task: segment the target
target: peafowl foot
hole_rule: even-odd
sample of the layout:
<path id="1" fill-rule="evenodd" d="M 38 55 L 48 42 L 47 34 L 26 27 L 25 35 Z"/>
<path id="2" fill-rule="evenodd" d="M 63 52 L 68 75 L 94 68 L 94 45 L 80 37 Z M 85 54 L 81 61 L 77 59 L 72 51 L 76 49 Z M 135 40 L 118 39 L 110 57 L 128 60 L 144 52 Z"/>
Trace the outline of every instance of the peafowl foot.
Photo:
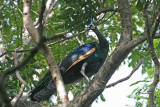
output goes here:
<path id="1" fill-rule="evenodd" d="M 86 84 L 86 80 L 87 80 L 89 84 L 90 80 L 86 74 L 85 73 L 85 69 L 87 65 L 87 63 L 84 63 L 82 66 L 81 71 L 80 71 L 83 76 L 84 76 L 83 83 L 83 89 L 85 89 L 87 85 Z"/>
<path id="2" fill-rule="evenodd" d="M 81 73 L 88 82 L 90 82 L 89 78 L 88 77 L 85 73 L 85 69 L 87 65 L 87 63 L 84 63 L 82 66 L 80 73 L 81 71 Z"/>
<path id="3" fill-rule="evenodd" d="M 88 80 L 84 78 L 83 79 L 83 86 L 82 86 L 84 90 L 85 90 L 87 86 L 90 82 L 90 81 L 89 77 Z M 88 83 L 87 84 L 87 82 L 88 82 Z"/>

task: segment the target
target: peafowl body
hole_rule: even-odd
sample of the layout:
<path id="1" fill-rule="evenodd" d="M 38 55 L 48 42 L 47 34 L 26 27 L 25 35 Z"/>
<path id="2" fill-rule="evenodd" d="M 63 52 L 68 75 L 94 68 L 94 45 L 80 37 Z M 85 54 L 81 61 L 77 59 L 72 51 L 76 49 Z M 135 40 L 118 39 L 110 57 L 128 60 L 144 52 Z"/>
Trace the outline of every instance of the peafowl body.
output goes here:
<path id="1" fill-rule="evenodd" d="M 94 25 L 92 22 L 89 26 L 92 31 L 97 35 L 99 42 L 100 43 L 97 43 L 95 42 L 83 45 L 76 49 L 63 59 L 59 65 L 60 71 L 65 85 L 73 83 L 80 80 L 84 77 L 88 80 L 88 78 L 98 72 L 99 68 L 100 69 L 104 62 L 108 54 L 109 49 L 109 45 L 107 41 L 104 36 L 102 36 L 98 29 Z M 31 93 L 30 97 L 32 101 L 36 101 L 39 102 L 43 100 L 49 100 L 50 97 L 55 93 L 56 89 L 56 87 L 53 80 L 52 79 L 51 74 L 52 73 L 48 72 L 46 74 L 39 83 L 37 87 L 31 91 Z"/>

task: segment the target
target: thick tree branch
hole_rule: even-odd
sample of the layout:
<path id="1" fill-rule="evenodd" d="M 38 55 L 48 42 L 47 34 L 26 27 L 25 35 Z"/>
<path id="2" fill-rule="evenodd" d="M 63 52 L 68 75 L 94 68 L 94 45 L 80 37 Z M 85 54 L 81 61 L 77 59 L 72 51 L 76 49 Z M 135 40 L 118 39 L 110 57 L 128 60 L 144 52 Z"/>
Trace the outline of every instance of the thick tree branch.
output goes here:
<path id="1" fill-rule="evenodd" d="M 59 95 L 63 105 L 66 106 L 69 104 L 68 95 L 65 89 L 65 87 L 60 73 L 54 57 L 51 51 L 47 45 L 43 44 L 42 49 L 41 47 L 45 60 L 46 60 L 49 67 L 50 71 L 52 75 L 52 77 L 56 85 L 57 91 Z M 39 33 L 38 30 L 34 27 L 33 22 L 31 18 L 31 1 L 27 0 L 24 0 L 24 5 L 23 10 L 24 8 L 24 13 L 23 18 L 24 24 L 28 31 L 31 35 L 33 39 L 33 40 L 36 44 L 39 40 L 39 39 L 43 37 L 43 26 L 39 26 Z M 42 15 L 45 9 L 44 8 L 44 4 L 42 4 L 43 9 L 42 7 L 40 18 L 41 16 L 42 17 Z M 43 25 L 41 24 L 42 20 L 39 21 L 41 21 L 40 24 Z M 44 2 L 45 1 L 41 2 L 44 3 Z M 41 18 L 42 19 L 44 18 Z M 31 28 L 33 29 L 30 29 Z"/>
<path id="2" fill-rule="evenodd" d="M 40 37 L 41 37 L 38 31 L 38 29 L 37 31 L 33 24 L 33 22 L 31 16 L 31 6 L 32 0 L 24 0 L 23 7 L 23 18 L 24 26 L 28 31 L 32 37 L 33 41 L 35 41 L 35 43 L 38 43 L 40 41 Z"/>
<path id="3" fill-rule="evenodd" d="M 148 38 L 144 35 L 146 34 L 142 34 L 142 36 L 140 36 L 134 39 L 135 40 L 125 39 L 132 37 L 132 25 L 130 26 L 126 26 L 129 24 L 127 22 L 126 25 L 122 26 L 122 33 L 124 38 L 123 41 L 121 39 L 120 43 L 108 58 L 107 60 L 99 71 L 95 76 L 94 78 L 84 92 L 83 90 L 82 92 L 78 97 L 74 99 L 73 104 L 74 106 L 79 105 L 79 107 L 87 106 L 91 105 L 91 104 L 94 100 L 96 98 L 102 93 L 105 88 L 106 83 L 108 82 L 110 78 L 118 67 L 119 67 L 122 62 L 133 49 L 138 45 L 144 42 Z M 130 11 L 130 7 L 128 5 L 126 10 L 125 8 L 125 11 Z M 122 3 L 121 6 L 122 7 L 124 7 L 122 6 L 130 3 L 128 3 Z M 155 38 L 159 38 L 160 36 L 158 33 L 155 37 Z M 129 19 L 126 21 L 129 21 L 130 22 L 129 25 L 131 24 L 131 19 Z M 122 20 L 120 21 L 124 21 L 121 23 L 125 23 L 126 20 Z M 120 1 L 119 2 L 124 2 L 124 0 Z M 125 0 L 125 2 L 129 2 L 126 0 Z M 131 16 L 128 16 L 128 19 L 129 17 L 131 18 Z M 121 9 L 118 11 L 122 11 Z M 90 99 L 89 101 L 87 100 Z M 121 15 L 121 12 L 120 13 Z"/>
<path id="4" fill-rule="evenodd" d="M 133 44 L 129 46 L 127 46 L 128 44 L 123 45 L 125 44 L 123 43 L 127 43 L 131 40 L 132 34 L 132 28 L 131 15 L 130 8 L 128 0 L 119 0 L 118 2 L 120 6 L 119 5 L 120 11 L 119 9 L 121 15 L 122 29 L 122 33 L 123 41 L 120 41 L 120 44 L 122 45 L 118 45 L 111 55 L 109 56 L 107 60 L 91 82 L 89 86 L 87 87 L 85 91 L 82 91 L 80 95 L 74 99 L 73 104 L 75 106 L 79 105 L 79 107 L 90 106 L 94 100 L 96 98 L 102 93 L 105 88 L 106 85 L 109 80 L 115 71 L 119 66 L 121 63 L 133 49 L 136 46 L 133 46 Z M 124 19 L 123 13 L 125 16 L 125 18 Z M 126 17 L 127 19 L 126 21 L 125 19 Z M 89 101 L 87 100 L 90 99 Z"/>
<path id="5" fill-rule="evenodd" d="M 120 65 L 130 52 L 137 46 L 142 43 L 146 40 L 147 40 L 146 36 L 142 35 L 144 36 L 140 36 L 128 42 L 127 44 L 118 46 L 117 47 L 107 59 L 107 60 L 102 67 L 95 76 L 94 78 L 84 92 L 83 90 L 82 92 L 79 96 L 75 98 L 73 102 L 73 106 L 79 105 L 79 107 L 87 106 L 91 105 L 91 104 L 94 100 L 96 98 L 102 93 L 105 88 L 106 84 L 109 80 L 112 75 L 113 75 L 115 71 Z M 154 37 L 159 38 L 160 38 L 160 35 L 158 34 Z M 91 100 L 88 100 L 89 99 Z"/>
<path id="6" fill-rule="evenodd" d="M 122 32 L 121 35 L 121 40 L 120 38 L 121 41 L 119 42 L 124 44 L 126 42 L 131 40 L 132 38 L 132 16 L 129 3 L 128 0 L 118 0 L 118 6 L 120 7 L 118 7 L 120 15 L 121 23 L 122 27 L 121 32 Z M 121 42 L 122 41 L 124 42 Z"/>
<path id="7" fill-rule="evenodd" d="M 56 62 L 54 57 L 51 51 L 48 46 L 44 45 L 43 44 L 42 51 L 44 56 L 51 71 L 52 77 L 56 85 L 58 94 L 59 94 L 60 98 L 62 102 L 63 105 L 64 103 L 64 107 L 68 105 L 69 103 L 68 95 L 64 86 L 64 85 L 61 75 L 59 71 L 59 69 Z"/>

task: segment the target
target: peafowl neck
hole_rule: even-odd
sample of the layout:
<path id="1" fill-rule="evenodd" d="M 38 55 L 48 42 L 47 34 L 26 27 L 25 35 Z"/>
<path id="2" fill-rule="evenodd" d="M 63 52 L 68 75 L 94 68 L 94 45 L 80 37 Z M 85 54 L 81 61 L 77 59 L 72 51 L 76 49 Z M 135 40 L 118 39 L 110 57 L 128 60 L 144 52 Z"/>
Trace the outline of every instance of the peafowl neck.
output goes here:
<path id="1" fill-rule="evenodd" d="M 92 30 L 94 31 L 93 32 L 97 35 L 99 42 L 99 48 L 102 50 L 106 50 L 107 49 L 108 50 L 109 49 L 109 45 L 108 42 L 104 36 L 102 36 L 102 35 L 97 28 Z"/>

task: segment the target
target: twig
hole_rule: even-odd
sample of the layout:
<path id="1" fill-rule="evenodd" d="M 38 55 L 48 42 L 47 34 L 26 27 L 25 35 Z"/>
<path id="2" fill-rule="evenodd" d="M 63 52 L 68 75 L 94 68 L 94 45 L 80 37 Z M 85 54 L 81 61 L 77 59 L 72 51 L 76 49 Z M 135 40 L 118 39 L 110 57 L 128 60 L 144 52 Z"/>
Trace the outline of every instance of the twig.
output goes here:
<path id="1" fill-rule="evenodd" d="M 70 32 L 74 30 L 75 28 L 79 27 L 82 23 L 82 22 L 78 24 L 69 30 L 64 32 L 59 33 L 55 35 L 50 38 L 47 39 L 48 41 L 53 40 L 59 38 L 65 38 L 65 36 L 63 36 Z"/>
<path id="2" fill-rule="evenodd" d="M 80 35 L 80 34 L 84 33 L 89 29 L 82 31 L 70 37 L 66 38 L 62 39 L 64 40 L 59 40 L 59 41 L 52 43 L 46 45 L 50 46 L 53 45 L 66 40 L 73 38 Z"/>
<path id="3" fill-rule="evenodd" d="M 106 88 L 109 88 L 118 84 L 119 83 L 123 82 L 129 79 L 138 68 L 139 68 L 142 63 L 142 59 L 140 59 L 137 65 L 131 72 L 128 76 L 117 81 L 108 85 L 106 85 Z"/>
<path id="4" fill-rule="evenodd" d="M 2 83 L 2 82 L 5 78 L 6 76 L 13 73 L 17 70 L 24 66 L 33 56 L 34 58 L 34 56 L 38 51 L 40 47 L 41 49 L 41 44 L 40 43 L 38 44 L 31 50 L 29 55 L 26 57 L 25 58 L 22 62 L 17 65 L 18 66 L 12 67 L 10 68 L 0 74 L 0 83 Z"/>
<path id="5" fill-rule="evenodd" d="M 47 40 L 50 41 L 50 40 L 53 40 L 58 38 L 65 38 L 65 36 L 64 35 L 66 35 L 68 33 L 79 27 L 81 25 L 84 23 L 81 22 L 74 26 L 73 28 L 70 29 L 71 30 L 65 31 L 65 32 L 62 32 L 53 36 L 51 38 L 48 38 Z M 103 8 L 102 10 L 99 10 L 98 12 L 95 13 L 95 16 L 98 16 L 99 14 L 101 14 L 101 13 L 105 13 L 110 11 L 114 11 L 114 13 L 110 16 L 109 18 L 107 18 L 107 21 L 110 17 L 112 17 L 118 10 L 117 8 L 107 8 L 107 9 Z M 83 19 L 84 19 L 89 16 L 89 14 L 85 15 L 85 17 Z M 104 23 L 104 21 L 102 23 Z M 105 20 L 106 21 L 106 20 Z M 97 22 L 96 23 L 97 23 Z M 100 23 L 101 24 L 101 23 Z"/>
<path id="6" fill-rule="evenodd" d="M 114 14 L 115 16 L 116 11 L 110 15 L 106 20 L 104 20 L 100 23 L 98 24 L 103 24 L 105 22 L 109 20 L 107 19 L 110 19 Z"/>
<path id="7" fill-rule="evenodd" d="M 7 54 L 14 52 L 18 53 L 30 51 L 33 49 L 27 49 L 25 50 L 17 50 L 13 51 L 15 50 L 7 51 L 5 52 L 0 55 L 0 57 L 2 57 Z"/>
<path id="8" fill-rule="evenodd" d="M 13 4 L 18 10 L 21 14 L 22 16 L 23 14 L 19 7 L 18 8 L 18 4 L 17 6 L 14 1 L 11 1 Z"/>
<path id="9" fill-rule="evenodd" d="M 68 31 L 63 32 L 55 35 L 56 36 L 51 36 L 53 37 L 46 39 L 49 40 L 47 41 L 56 39 L 61 38 L 65 38 L 62 40 L 60 40 L 56 42 L 48 44 L 48 46 L 50 46 L 58 43 L 72 38 L 78 36 L 83 33 L 89 30 L 90 29 L 87 29 L 76 34 L 68 38 L 67 39 L 64 35 L 68 33 L 74 29 L 75 28 L 79 26 L 81 24 L 78 24 L 78 25 Z M 113 16 L 116 12 L 116 10 L 114 13 L 109 16 L 106 20 L 104 20 L 100 23 L 99 24 L 99 25 L 103 23 Z M 96 23 L 97 23 L 97 22 L 96 21 Z"/>
<path id="10" fill-rule="evenodd" d="M 40 43 L 38 44 L 37 44 L 35 48 L 32 49 L 30 53 L 22 62 L 15 66 L 8 69 L 0 74 L 0 95 L 2 100 L 3 98 L 4 103 L 8 106 L 6 107 L 10 107 L 10 105 L 11 105 L 9 100 L 8 97 L 8 96 L 5 90 L 4 91 L 3 82 L 6 76 L 13 73 L 17 70 L 21 68 L 33 57 L 34 57 L 34 56 L 38 51 L 41 46 L 41 43 Z"/>
<path id="11" fill-rule="evenodd" d="M 96 15 L 94 16 L 97 16 L 101 14 L 102 13 L 111 12 L 109 11 L 118 12 L 118 8 L 103 8 L 94 14 Z"/>

